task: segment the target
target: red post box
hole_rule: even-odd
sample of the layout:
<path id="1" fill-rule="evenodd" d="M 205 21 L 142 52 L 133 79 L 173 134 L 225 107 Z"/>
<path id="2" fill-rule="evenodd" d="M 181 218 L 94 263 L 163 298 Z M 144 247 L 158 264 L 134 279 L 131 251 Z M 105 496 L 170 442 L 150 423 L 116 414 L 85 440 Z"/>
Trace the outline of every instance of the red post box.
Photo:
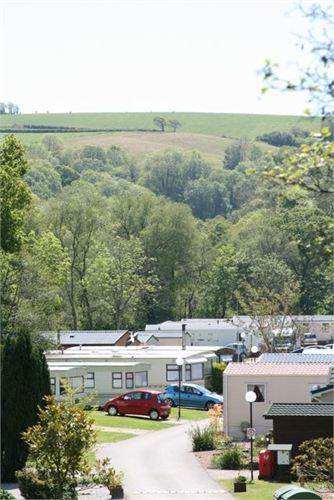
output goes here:
<path id="1" fill-rule="evenodd" d="M 259 473 L 258 478 L 261 479 L 268 479 L 272 477 L 274 471 L 273 468 L 273 452 L 266 449 L 262 450 L 259 454 Z"/>

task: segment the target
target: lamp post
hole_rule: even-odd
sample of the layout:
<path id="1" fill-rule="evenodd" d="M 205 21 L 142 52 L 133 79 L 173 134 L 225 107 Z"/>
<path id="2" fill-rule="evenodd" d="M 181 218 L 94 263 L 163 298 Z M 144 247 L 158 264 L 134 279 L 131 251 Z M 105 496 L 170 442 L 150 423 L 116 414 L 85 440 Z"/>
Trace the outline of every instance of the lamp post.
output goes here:
<path id="1" fill-rule="evenodd" d="M 179 386 L 178 405 L 178 420 L 180 420 L 181 416 L 181 393 L 182 375 L 182 370 L 183 362 L 184 364 L 183 358 L 179 357 L 176 359 L 176 363 L 178 367 L 178 380 Z"/>
<path id="2" fill-rule="evenodd" d="M 250 427 L 252 430 L 251 432 L 253 432 L 253 420 L 252 408 L 252 404 L 256 401 L 257 397 L 254 391 L 248 391 L 245 396 L 246 401 L 250 404 Z M 251 474 L 251 481 L 253 481 L 253 437 L 254 436 L 250 435 L 250 442 L 251 462 L 250 466 Z"/>
<path id="3" fill-rule="evenodd" d="M 246 335 L 243 331 L 240 335 L 240 336 L 242 343 L 242 353 L 239 353 L 239 361 L 243 361 L 245 349 L 244 347 L 245 345 L 245 339 Z"/>
<path id="4" fill-rule="evenodd" d="M 251 356 L 253 361 L 259 350 L 257 346 L 252 346 L 251 349 Z"/>

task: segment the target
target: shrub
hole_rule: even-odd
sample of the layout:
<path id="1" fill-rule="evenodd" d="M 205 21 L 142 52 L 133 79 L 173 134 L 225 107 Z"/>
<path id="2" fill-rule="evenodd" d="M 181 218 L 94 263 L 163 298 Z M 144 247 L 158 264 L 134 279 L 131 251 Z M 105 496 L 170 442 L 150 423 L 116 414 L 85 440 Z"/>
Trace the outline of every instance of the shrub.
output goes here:
<path id="1" fill-rule="evenodd" d="M 317 438 L 319 439 L 310 440 L 303 442 L 299 447 L 299 453 L 292 462 L 292 472 L 296 474 L 301 484 L 308 482 L 317 482 L 333 484 L 334 456 L 333 458 L 334 438 Z"/>
<path id="2" fill-rule="evenodd" d="M 6 490 L 0 489 L 0 499 L 3 500 L 15 500 L 15 498 L 10 492 Z"/>
<path id="3" fill-rule="evenodd" d="M 235 483 L 243 483 L 247 482 L 247 478 L 246 477 L 242 475 L 239 475 L 235 477 L 234 482 Z"/>
<path id="4" fill-rule="evenodd" d="M 216 447 L 215 434 L 210 426 L 203 428 L 196 426 L 190 430 L 190 434 L 192 439 L 192 447 L 193 451 L 201 451 L 214 450 Z"/>
<path id="5" fill-rule="evenodd" d="M 47 481 L 40 478 L 36 469 L 35 468 L 27 466 L 21 470 L 16 472 L 16 476 L 18 481 L 18 485 L 22 496 L 27 499 L 41 499 L 56 498 L 53 491 L 52 487 L 47 482 Z"/>
<path id="6" fill-rule="evenodd" d="M 46 480 L 48 484 L 54 486 L 53 494 L 50 498 L 65 498 L 65 494 L 70 498 L 74 498 L 79 475 L 85 475 L 89 469 L 86 456 L 96 438 L 96 434 L 93 429 L 94 422 L 81 407 L 73 402 L 73 394 L 68 393 L 64 402 L 56 403 L 54 396 L 47 396 L 46 401 L 46 407 L 39 412 L 40 423 L 30 428 L 21 435 L 29 447 L 29 460 L 36 470 L 35 478 Z"/>
<path id="7" fill-rule="evenodd" d="M 237 446 L 233 445 L 225 449 L 218 455 L 213 458 L 213 463 L 217 468 L 231 470 L 238 470 L 242 467 L 243 463 L 243 456 L 241 450 Z"/>
<path id="8" fill-rule="evenodd" d="M 106 486 L 111 494 L 113 489 L 114 488 L 119 487 L 123 485 L 124 473 L 121 471 L 117 472 L 110 464 L 110 459 L 106 458 L 102 460 L 97 460 L 96 465 L 96 473 L 93 477 L 93 482 L 98 485 Z"/>
<path id="9" fill-rule="evenodd" d="M 213 363 L 212 366 L 211 387 L 213 392 L 222 393 L 223 391 L 223 373 L 227 365 L 226 363 Z"/>

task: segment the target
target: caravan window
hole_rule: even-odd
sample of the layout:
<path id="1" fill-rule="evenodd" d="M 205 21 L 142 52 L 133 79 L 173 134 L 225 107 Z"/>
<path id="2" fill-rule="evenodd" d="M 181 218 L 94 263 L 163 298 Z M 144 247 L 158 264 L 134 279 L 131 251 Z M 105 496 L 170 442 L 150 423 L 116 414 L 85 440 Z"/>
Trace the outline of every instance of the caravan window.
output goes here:
<path id="1" fill-rule="evenodd" d="M 82 376 L 77 376 L 73 377 L 70 377 L 69 381 L 71 389 L 77 389 L 77 392 L 81 393 L 84 392 L 84 377 Z"/>
<path id="2" fill-rule="evenodd" d="M 138 387 L 147 387 L 148 385 L 148 373 L 147 371 L 143 371 L 141 372 L 136 372 L 135 375 L 135 386 Z"/>
<path id="3" fill-rule="evenodd" d="M 126 388 L 129 389 L 130 389 L 134 388 L 134 376 L 133 372 L 127 372 L 126 375 Z"/>
<path id="4" fill-rule="evenodd" d="M 55 395 L 56 393 L 56 378 L 54 377 L 50 377 L 50 384 L 51 394 Z"/>
<path id="5" fill-rule="evenodd" d="M 179 377 L 179 369 L 178 365 L 174 364 L 167 364 L 166 367 L 166 380 L 169 382 L 173 382 L 178 381 Z"/>
<path id="6" fill-rule="evenodd" d="M 112 388 L 122 388 L 122 373 L 120 372 L 113 372 L 112 375 Z"/>
<path id="7" fill-rule="evenodd" d="M 95 386 L 95 373 L 93 372 L 88 372 L 85 378 L 85 388 L 94 388 Z"/>
<path id="8" fill-rule="evenodd" d="M 257 398 L 255 401 L 255 403 L 265 402 L 265 385 L 263 384 L 247 384 L 247 393 L 248 391 L 252 391 L 256 393 Z"/>

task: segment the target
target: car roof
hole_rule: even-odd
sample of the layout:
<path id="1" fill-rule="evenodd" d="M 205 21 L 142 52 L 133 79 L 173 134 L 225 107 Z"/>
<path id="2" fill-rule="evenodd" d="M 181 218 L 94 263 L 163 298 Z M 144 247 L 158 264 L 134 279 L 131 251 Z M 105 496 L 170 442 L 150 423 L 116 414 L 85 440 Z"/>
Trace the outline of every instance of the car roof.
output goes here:
<path id="1" fill-rule="evenodd" d="M 152 394 L 160 394 L 163 392 L 159 391 L 144 389 L 135 389 L 126 392 L 120 395 L 130 394 L 131 393 L 138 392 L 142 392 Z"/>

